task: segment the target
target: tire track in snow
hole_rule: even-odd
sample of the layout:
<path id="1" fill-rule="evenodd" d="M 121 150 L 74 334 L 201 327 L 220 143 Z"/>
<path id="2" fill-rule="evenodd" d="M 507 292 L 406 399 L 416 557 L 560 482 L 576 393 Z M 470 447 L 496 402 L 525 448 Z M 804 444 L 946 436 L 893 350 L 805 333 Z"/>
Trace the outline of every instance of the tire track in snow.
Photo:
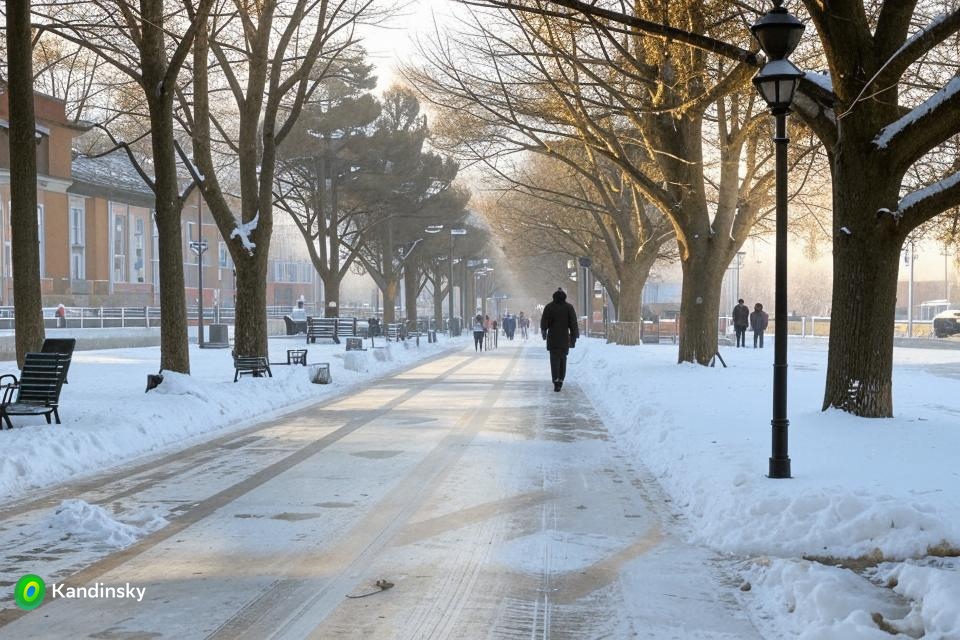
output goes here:
<path id="1" fill-rule="evenodd" d="M 66 588 L 86 586 L 104 574 L 114 570 L 211 515 L 224 506 L 263 485 L 277 476 L 308 459 L 371 422 L 471 364 L 472 359 L 465 359 L 433 379 L 415 380 L 410 383 L 412 388 L 376 409 L 361 412 L 342 426 L 236 483 L 201 501 L 174 519 L 165 527 L 142 538 L 132 545 L 105 557 L 58 581 Z M 28 612 L 20 609 L 2 609 L 0 613 L 0 629 L 19 619 Z M 330 405 L 345 400 L 343 396 L 325 400 L 314 407 Z M 245 434 L 269 428 L 277 421 L 251 428 Z M 388 379 L 403 375 L 407 369 L 390 375 Z M 201 450 L 214 444 L 207 443 L 196 448 Z M 415 363 L 414 369 L 432 360 Z M 234 433 L 228 439 L 235 438 L 243 434 Z M 152 464 L 160 465 L 162 460 Z"/>

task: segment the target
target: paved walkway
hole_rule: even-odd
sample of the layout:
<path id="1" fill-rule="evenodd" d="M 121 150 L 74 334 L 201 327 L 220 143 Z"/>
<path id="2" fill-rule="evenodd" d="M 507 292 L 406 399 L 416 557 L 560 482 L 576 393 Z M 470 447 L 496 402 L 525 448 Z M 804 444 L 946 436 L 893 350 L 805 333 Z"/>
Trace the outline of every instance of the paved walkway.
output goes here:
<path id="1" fill-rule="evenodd" d="M 571 381 L 560 394 L 553 394 L 546 353 L 537 339 L 527 345 L 505 342 L 493 353 L 454 352 L 379 381 L 362 393 L 328 402 L 140 466 L 104 476 L 5 510 L 0 516 L 0 574 L 7 585 L 28 571 L 71 586 L 131 586 L 147 588 L 144 601 L 49 599 L 38 611 L 20 612 L 5 598 L 0 616 L 0 637 L 64 638 L 573 638 L 755 638 L 757 634 L 738 606 L 728 565 L 704 550 L 683 544 L 677 537 L 655 481 L 618 451 L 587 399 Z M 69 496 L 103 506 L 122 522 L 159 507 L 171 523 L 122 550 L 44 534 L 41 525 L 54 507 Z M 345 598 L 375 591 L 374 582 L 383 577 L 395 586 L 364 598 Z"/>

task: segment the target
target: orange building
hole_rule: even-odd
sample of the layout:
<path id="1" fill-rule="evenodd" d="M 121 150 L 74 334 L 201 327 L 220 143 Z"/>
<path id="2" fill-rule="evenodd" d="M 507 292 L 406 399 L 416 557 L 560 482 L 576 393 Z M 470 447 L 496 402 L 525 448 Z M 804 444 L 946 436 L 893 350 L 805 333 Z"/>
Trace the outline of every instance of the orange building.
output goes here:
<path id="1" fill-rule="evenodd" d="M 63 101 L 37 93 L 35 100 L 38 141 L 38 210 L 43 306 L 150 306 L 159 304 L 158 238 L 153 216 L 154 196 L 122 149 L 97 158 L 78 156 L 72 152 L 72 140 L 84 131 L 67 121 Z M 191 248 L 193 242 L 204 239 L 207 249 L 203 256 L 203 300 L 208 309 L 211 305 L 233 306 L 235 297 L 233 263 L 218 230 L 197 191 L 183 208 L 182 227 L 185 285 L 188 305 L 196 304 L 199 297 L 197 256 Z M 318 300 L 317 277 L 301 246 L 280 241 L 272 248 L 267 287 L 269 304 L 293 306 L 302 295 L 307 302 Z M 6 94 L 0 85 L 0 306 L 12 305 L 12 275 L 10 249 L 8 112 Z"/>
<path id="2" fill-rule="evenodd" d="M 72 139 L 81 132 L 67 122 L 62 101 L 38 95 L 35 102 L 35 111 L 37 127 L 38 223 L 40 231 L 41 289 L 44 296 L 63 296 L 70 290 L 70 267 L 66 248 L 68 244 L 68 190 L 71 185 L 71 155 Z M 0 87 L 0 255 L 0 303 L 7 305 L 12 304 L 12 282 L 10 218 L 10 167 L 8 111 L 7 97 L 4 88 Z"/>

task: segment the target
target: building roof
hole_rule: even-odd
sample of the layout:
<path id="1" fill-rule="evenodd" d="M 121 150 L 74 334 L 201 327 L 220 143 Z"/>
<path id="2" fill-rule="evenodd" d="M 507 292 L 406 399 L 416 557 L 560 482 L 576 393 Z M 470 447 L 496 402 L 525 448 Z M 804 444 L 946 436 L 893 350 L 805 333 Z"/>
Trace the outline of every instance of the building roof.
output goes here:
<path id="1" fill-rule="evenodd" d="M 119 149 L 99 157 L 75 155 L 72 162 L 72 175 L 74 183 L 68 190 L 69 193 L 97 197 L 103 197 L 113 201 L 121 201 L 130 204 L 152 208 L 155 206 L 155 196 L 152 190 L 144 181 L 131 162 L 125 151 Z"/>

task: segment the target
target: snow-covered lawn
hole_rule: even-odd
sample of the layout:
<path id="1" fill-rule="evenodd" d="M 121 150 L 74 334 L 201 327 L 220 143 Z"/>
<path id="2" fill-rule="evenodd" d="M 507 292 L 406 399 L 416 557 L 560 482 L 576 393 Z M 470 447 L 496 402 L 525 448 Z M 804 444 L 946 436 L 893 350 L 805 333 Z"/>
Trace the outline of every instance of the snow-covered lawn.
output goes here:
<path id="1" fill-rule="evenodd" d="M 725 348 L 722 354 L 730 368 L 677 365 L 675 346 L 618 347 L 595 340 L 582 340 L 570 357 L 570 373 L 583 385 L 619 442 L 656 475 L 684 519 L 689 539 L 723 552 L 756 558 L 744 572 L 753 589 L 743 597 L 761 620 L 788 620 L 786 627 L 776 621 L 771 638 L 787 632 L 810 638 L 890 638 L 873 619 L 879 613 L 895 629 L 932 638 L 960 638 L 960 563 L 931 555 L 955 554 L 960 547 L 960 392 L 960 351 L 898 348 L 895 354 L 895 419 L 863 420 L 837 411 L 820 412 L 827 353 L 825 340 L 795 340 L 790 343 L 789 404 L 792 480 L 766 479 L 770 442 L 772 347 L 762 350 Z M 831 564 L 856 559 L 873 568 L 857 573 Z"/>
<path id="2" fill-rule="evenodd" d="M 14 429 L 0 431 L 0 503 L 28 496 L 31 490 L 88 475 L 144 456 L 181 448 L 229 430 L 237 429 L 356 387 L 369 380 L 440 352 L 448 344 L 441 335 L 435 345 L 421 339 L 419 349 L 410 341 L 399 345 L 377 340 L 378 349 L 345 354 L 343 344 L 305 345 L 303 337 L 270 339 L 270 362 L 286 362 L 286 349 L 308 349 L 308 363 L 330 362 L 333 385 L 311 384 L 307 366 L 271 366 L 273 378 L 244 377 L 233 384 L 234 369 L 229 349 L 200 349 L 191 344 L 191 377 L 165 371 L 161 386 L 145 394 L 146 374 L 158 372 L 159 347 L 75 352 L 60 400 L 61 425 L 47 425 L 42 417 L 13 417 Z M 14 362 L 0 362 L 0 373 L 19 373 Z M 344 368 L 347 355 L 354 364 L 355 371 Z"/>

